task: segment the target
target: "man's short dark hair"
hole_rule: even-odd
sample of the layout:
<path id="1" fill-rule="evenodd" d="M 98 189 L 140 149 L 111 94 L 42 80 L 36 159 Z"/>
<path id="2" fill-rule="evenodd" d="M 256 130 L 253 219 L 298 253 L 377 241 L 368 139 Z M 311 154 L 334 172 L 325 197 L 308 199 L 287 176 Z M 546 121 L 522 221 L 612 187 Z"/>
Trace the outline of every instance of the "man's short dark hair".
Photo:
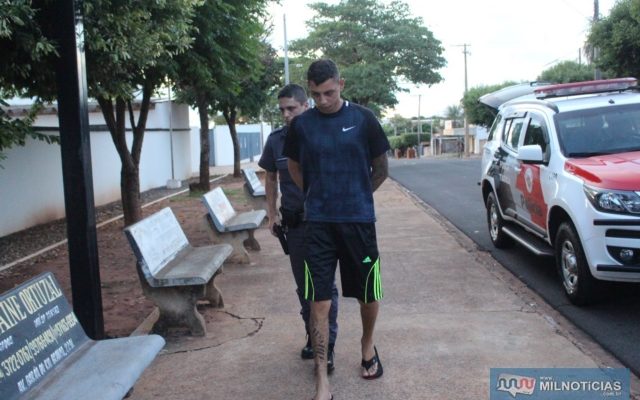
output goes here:
<path id="1" fill-rule="evenodd" d="M 332 78 L 338 80 L 340 79 L 339 71 L 336 65 L 332 60 L 328 59 L 321 59 L 313 62 L 309 67 L 307 73 L 307 80 L 314 82 L 317 86 Z"/>
<path id="2" fill-rule="evenodd" d="M 277 97 L 278 99 L 283 98 L 292 98 L 301 104 L 307 103 L 307 95 L 303 87 L 297 84 L 292 83 L 285 86 L 280 90 Z"/>

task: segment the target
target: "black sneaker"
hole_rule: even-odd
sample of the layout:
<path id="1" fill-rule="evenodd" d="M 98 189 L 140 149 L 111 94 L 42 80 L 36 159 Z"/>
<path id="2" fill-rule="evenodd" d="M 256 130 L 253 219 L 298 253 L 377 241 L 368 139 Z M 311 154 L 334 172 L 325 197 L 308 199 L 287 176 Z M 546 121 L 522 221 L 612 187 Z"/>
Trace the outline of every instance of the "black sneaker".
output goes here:
<path id="1" fill-rule="evenodd" d="M 335 368 L 334 361 L 334 344 L 329 344 L 328 349 L 327 369 L 327 371 L 329 374 L 333 372 Z"/>
<path id="2" fill-rule="evenodd" d="M 304 359 L 313 359 L 314 357 L 314 352 L 310 337 L 308 335 L 307 338 L 307 342 L 306 344 L 301 351 L 301 358 Z"/>

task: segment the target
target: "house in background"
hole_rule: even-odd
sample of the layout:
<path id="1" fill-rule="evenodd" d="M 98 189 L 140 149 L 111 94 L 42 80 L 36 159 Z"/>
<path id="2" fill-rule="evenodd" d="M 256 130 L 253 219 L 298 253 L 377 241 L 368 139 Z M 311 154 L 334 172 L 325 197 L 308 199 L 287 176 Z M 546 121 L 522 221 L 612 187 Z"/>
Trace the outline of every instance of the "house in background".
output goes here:
<path id="1" fill-rule="evenodd" d="M 441 133 L 434 133 L 431 139 L 431 147 L 432 155 L 440 155 L 450 153 L 455 153 L 464 152 L 465 128 L 456 125 L 453 120 L 445 120 L 444 128 Z M 469 125 L 469 154 L 480 154 L 488 136 L 488 130 L 484 127 L 473 125 Z"/>

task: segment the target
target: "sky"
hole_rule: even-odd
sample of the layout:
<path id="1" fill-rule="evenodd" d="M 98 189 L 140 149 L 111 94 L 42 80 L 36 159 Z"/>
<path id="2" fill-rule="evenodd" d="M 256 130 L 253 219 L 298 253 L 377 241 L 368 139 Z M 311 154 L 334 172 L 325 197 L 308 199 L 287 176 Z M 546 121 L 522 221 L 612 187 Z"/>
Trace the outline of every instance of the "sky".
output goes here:
<path id="1" fill-rule="evenodd" d="M 439 71 L 443 78 L 442 82 L 432 86 L 403 84 L 410 92 L 396 94 L 399 103 L 394 110 L 387 111 L 387 116 L 400 114 L 406 117 L 422 116 L 443 115 L 449 105 L 458 105 L 464 93 L 465 64 L 462 44 L 468 44 L 467 67 L 467 84 L 469 89 L 476 86 L 499 84 L 506 81 L 533 81 L 544 70 L 561 61 L 571 60 L 578 61 L 594 11 L 594 0 L 487 0 L 483 1 L 463 0 L 405 0 L 415 17 L 422 17 L 423 23 L 442 44 L 447 65 Z M 300 0 L 280 0 L 280 4 L 272 4 L 269 8 L 273 29 L 270 42 L 282 55 L 284 47 L 284 30 L 283 15 L 286 15 L 288 41 L 308 36 L 305 22 L 314 15 L 307 5 L 316 1 Z M 606 16 L 616 0 L 599 0 L 600 16 Z M 338 4 L 338 0 L 324 0 L 330 4 Z"/>

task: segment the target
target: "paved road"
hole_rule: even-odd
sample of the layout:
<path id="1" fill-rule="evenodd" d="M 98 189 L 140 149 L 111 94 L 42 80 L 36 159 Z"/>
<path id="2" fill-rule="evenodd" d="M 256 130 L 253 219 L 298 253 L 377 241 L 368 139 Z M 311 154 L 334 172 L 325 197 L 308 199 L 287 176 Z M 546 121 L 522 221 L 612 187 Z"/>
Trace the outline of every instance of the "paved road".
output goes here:
<path id="1" fill-rule="evenodd" d="M 390 160 L 390 173 L 391 177 L 413 192 L 426 203 L 435 209 L 474 241 L 481 250 L 489 251 L 493 257 L 540 295 L 551 305 L 613 354 L 633 371 L 636 375 L 640 375 L 640 347 L 638 343 L 640 336 L 640 285 L 611 284 L 607 289 L 607 294 L 598 304 L 585 308 L 579 308 L 568 303 L 562 291 L 561 285 L 556 275 L 553 258 L 537 257 L 518 246 L 508 250 L 499 250 L 494 248 L 489 240 L 486 223 L 485 211 L 477 182 L 480 176 L 480 160 L 476 158 L 466 159 L 442 159 L 426 158 L 418 160 Z"/>

